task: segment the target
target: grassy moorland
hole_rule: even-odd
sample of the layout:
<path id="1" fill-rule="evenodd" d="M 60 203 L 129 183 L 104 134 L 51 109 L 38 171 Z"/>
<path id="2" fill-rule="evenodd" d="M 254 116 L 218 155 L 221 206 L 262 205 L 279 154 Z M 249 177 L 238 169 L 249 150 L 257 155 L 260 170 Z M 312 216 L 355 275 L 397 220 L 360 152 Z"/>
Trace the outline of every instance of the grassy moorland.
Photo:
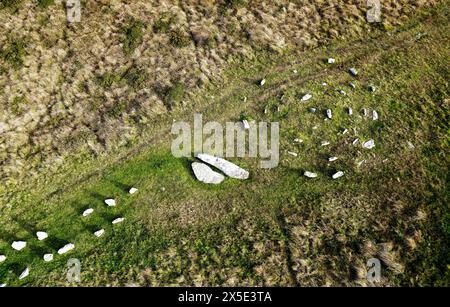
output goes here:
<path id="1" fill-rule="evenodd" d="M 249 60 L 236 59 L 219 79 L 196 92 L 188 105 L 161 116 L 149 125 L 147 134 L 111 155 L 92 158 L 82 152 L 75 154 L 58 173 L 44 172 L 37 178 L 3 194 L 0 206 L 0 254 L 7 255 L 7 260 L 0 264 L 0 282 L 10 286 L 65 285 L 65 269 L 68 258 L 79 258 L 82 264 L 81 285 L 215 285 L 340 286 L 370 285 L 365 279 L 366 261 L 375 256 L 383 263 L 381 286 L 404 285 L 450 285 L 450 219 L 448 186 L 449 144 L 449 71 L 450 37 L 448 4 L 425 11 L 400 28 L 376 28 L 367 36 L 359 40 L 338 42 L 311 51 L 278 53 L 262 52 Z M 244 112 L 259 121 L 280 121 L 280 166 L 270 170 L 258 169 L 258 159 L 231 159 L 251 172 L 251 178 L 243 182 L 228 179 L 220 186 L 207 186 L 196 181 L 190 169 L 190 159 L 176 159 L 170 153 L 171 140 L 170 129 L 173 120 L 193 121 L 194 112 L 202 113 L 205 121 L 237 121 Z M 28 246 L 21 252 L 14 251 L 9 244 L 18 239 L 28 241 Z M 56 255 L 56 251 L 69 241 L 77 247 L 65 256 Z M 352 141 L 375 139 L 376 147 L 368 151 Z M 377 111 L 381 117 L 376 121 L 361 114 L 363 108 Z M 35 231 L 46 230 L 50 236 L 47 240 L 37 241 Z M 117 199 L 118 207 L 108 208 L 102 201 L 110 197 Z M 309 179 L 302 175 L 305 170 L 318 172 L 318 179 Z M 332 181 L 329 176 L 339 170 L 345 171 L 345 177 Z M 42 255 L 55 252 L 55 261 L 44 263 Z M 82 218 L 81 213 L 90 206 L 96 210 L 90 217 Z M 107 231 L 103 237 L 97 239 L 92 233 L 102 227 Z M 20 281 L 17 277 L 27 266 L 31 275 Z M 329 108 L 333 110 L 333 119 L 325 121 L 324 111 Z M 348 73 L 349 67 L 356 67 L 360 73 L 355 78 Z M 118 216 L 126 218 L 122 224 L 112 225 L 111 221 Z M 299 98 L 310 92 L 314 98 L 301 103 Z M 140 190 L 134 196 L 126 193 L 132 185 Z M 336 64 L 330 65 L 324 61 L 329 57 L 337 58 Z M 256 82 L 263 78 L 268 81 L 262 88 Z M 328 163 L 328 156 L 339 156 L 337 161 Z M 319 147 L 323 140 L 330 141 L 329 147 Z M 355 111 L 351 117 L 346 113 L 349 105 Z M 297 157 L 289 156 L 287 151 L 299 153 Z M 318 108 L 316 113 L 308 112 L 311 107 Z M 338 133 L 347 127 L 349 134 Z"/>

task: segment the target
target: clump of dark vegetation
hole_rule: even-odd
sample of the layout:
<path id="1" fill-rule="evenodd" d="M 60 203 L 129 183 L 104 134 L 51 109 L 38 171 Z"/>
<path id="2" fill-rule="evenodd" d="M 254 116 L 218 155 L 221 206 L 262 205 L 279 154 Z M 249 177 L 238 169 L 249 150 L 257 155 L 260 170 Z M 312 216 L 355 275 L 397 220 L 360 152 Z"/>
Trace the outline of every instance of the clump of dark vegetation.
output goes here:
<path id="1" fill-rule="evenodd" d="M 38 6 L 41 8 L 46 8 L 54 4 L 54 0 L 38 0 Z"/>
<path id="2" fill-rule="evenodd" d="M 123 30 L 124 36 L 124 38 L 122 42 L 123 43 L 123 47 L 124 53 L 128 55 L 132 53 L 137 47 L 141 45 L 143 41 L 144 29 L 145 26 L 143 22 L 135 20 L 130 24 L 130 25 Z"/>
<path id="3" fill-rule="evenodd" d="M 24 57 L 26 53 L 25 48 L 26 50 L 26 43 L 22 40 L 13 40 L 15 41 L 10 40 L 9 46 L 4 47 L 0 49 L 0 58 L 11 65 L 14 69 L 18 69 L 22 67 L 23 63 L 23 57 Z"/>
<path id="4" fill-rule="evenodd" d="M 25 110 L 26 104 L 27 104 L 27 100 L 25 96 L 23 95 L 19 96 L 16 96 L 13 100 L 12 104 L 10 106 L 10 110 L 14 115 L 18 116 L 22 114 Z"/>
<path id="5" fill-rule="evenodd" d="M 122 75 L 118 73 L 107 72 L 101 76 L 98 77 L 96 81 L 97 84 L 106 89 L 106 88 L 110 88 L 113 84 L 114 83 L 120 82 L 122 79 Z"/>
<path id="6" fill-rule="evenodd" d="M 20 8 L 23 1 L 24 0 L 1 0 L 0 3 L 0 9 L 8 9 L 14 12 L 15 12 Z"/>
<path id="7" fill-rule="evenodd" d="M 248 0 L 223 0 L 219 5 L 219 12 L 223 14 L 224 13 L 229 9 L 231 9 L 248 4 Z"/>
<path id="8" fill-rule="evenodd" d="M 166 106 L 169 110 L 174 108 L 175 105 L 181 102 L 184 96 L 185 92 L 185 87 L 184 85 L 180 83 L 176 83 L 175 85 L 165 90 L 164 102 Z"/>
<path id="9" fill-rule="evenodd" d="M 190 44 L 191 40 L 189 36 L 181 30 L 179 29 L 175 29 L 171 31 L 169 35 L 170 40 L 170 44 L 175 47 L 180 48 L 188 46 Z"/>
<path id="10" fill-rule="evenodd" d="M 110 117 L 115 118 L 119 118 L 121 114 L 125 113 L 127 108 L 127 104 L 125 100 L 120 100 L 118 103 L 113 106 L 108 110 L 107 111 L 107 115 Z"/>
<path id="11" fill-rule="evenodd" d="M 136 67 L 132 67 L 125 73 L 123 77 L 126 81 L 129 86 L 135 90 L 139 90 L 142 89 L 149 78 L 149 76 L 148 72 L 144 69 Z"/>
<path id="12" fill-rule="evenodd" d="M 156 33 L 167 33 L 169 32 L 172 25 L 176 23 L 177 19 L 175 15 L 167 13 L 166 13 L 159 19 L 153 24 L 153 31 Z"/>

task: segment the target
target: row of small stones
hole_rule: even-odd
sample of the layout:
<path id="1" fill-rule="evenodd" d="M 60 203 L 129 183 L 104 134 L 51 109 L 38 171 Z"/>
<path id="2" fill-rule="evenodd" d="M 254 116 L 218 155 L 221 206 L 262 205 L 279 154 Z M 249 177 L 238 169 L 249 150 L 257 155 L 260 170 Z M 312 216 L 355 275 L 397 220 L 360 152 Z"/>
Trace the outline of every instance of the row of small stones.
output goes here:
<path id="1" fill-rule="evenodd" d="M 15 241 L 10 245 L 14 250 L 19 251 L 23 250 L 27 246 L 27 242 L 23 241 Z M 74 249 L 75 245 L 72 243 L 68 243 L 63 247 L 59 249 L 57 253 L 60 255 L 62 255 Z M 43 231 L 39 231 L 35 234 L 40 242 L 48 238 L 48 234 Z M 115 207 L 117 204 L 115 199 L 104 199 L 105 204 L 111 207 Z M 30 268 L 28 267 L 19 275 L 19 280 L 26 278 L 30 272 Z M 42 259 L 46 262 L 53 261 L 54 255 L 52 254 L 45 254 Z M 94 208 L 89 208 L 82 213 L 82 217 L 86 217 L 90 215 L 94 212 Z M 94 232 L 95 237 L 100 237 L 104 235 L 106 229 L 100 229 Z M 112 221 L 112 224 L 116 224 L 120 223 L 124 221 L 124 217 L 118 217 Z M 129 194 L 135 194 L 138 190 L 134 187 L 129 190 Z M 0 255 L 0 263 L 6 261 L 7 257 L 4 255 Z M 7 284 L 0 284 L 0 287 L 5 287 Z"/>

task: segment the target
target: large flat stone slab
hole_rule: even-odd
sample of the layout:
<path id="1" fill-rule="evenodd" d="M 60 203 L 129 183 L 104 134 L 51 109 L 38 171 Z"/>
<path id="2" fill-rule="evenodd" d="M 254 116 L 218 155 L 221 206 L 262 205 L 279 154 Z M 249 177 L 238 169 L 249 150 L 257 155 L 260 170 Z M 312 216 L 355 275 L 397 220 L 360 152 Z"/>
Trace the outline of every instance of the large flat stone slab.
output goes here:
<path id="1" fill-rule="evenodd" d="M 230 162 L 224 159 L 212 156 L 208 154 L 202 154 L 197 154 L 197 158 L 208 164 L 213 166 L 217 168 L 229 177 L 237 179 L 244 180 L 249 178 L 249 172 Z"/>
<path id="2" fill-rule="evenodd" d="M 193 170 L 194 174 L 198 180 L 204 183 L 209 184 L 219 184 L 224 181 L 225 177 L 221 174 L 213 170 L 207 165 L 203 163 L 194 162 L 191 166 Z"/>

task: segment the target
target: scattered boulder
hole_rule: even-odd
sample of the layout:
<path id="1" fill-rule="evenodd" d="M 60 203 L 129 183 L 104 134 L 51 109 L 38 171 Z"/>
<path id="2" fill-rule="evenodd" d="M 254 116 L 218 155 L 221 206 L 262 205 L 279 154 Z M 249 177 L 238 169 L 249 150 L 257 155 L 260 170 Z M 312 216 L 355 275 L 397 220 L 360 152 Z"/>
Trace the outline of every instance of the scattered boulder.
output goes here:
<path id="1" fill-rule="evenodd" d="M 117 218 L 112 221 L 112 224 L 117 224 L 123 222 L 125 219 L 121 217 L 122 218 Z"/>
<path id="2" fill-rule="evenodd" d="M 294 157 L 297 157 L 299 155 L 297 153 L 288 151 L 288 154 Z"/>
<path id="3" fill-rule="evenodd" d="M 342 135 L 344 135 L 348 133 L 349 131 L 349 130 L 345 128 L 346 129 L 342 130 Z"/>
<path id="4" fill-rule="evenodd" d="M 323 146 L 327 146 L 330 145 L 330 142 L 326 141 L 322 141 L 321 144 L 322 148 Z"/>
<path id="5" fill-rule="evenodd" d="M 372 115 L 372 119 L 375 121 L 379 119 L 379 116 L 377 111 L 375 110 L 373 110 Z"/>
<path id="6" fill-rule="evenodd" d="M 107 199 L 103 202 L 109 206 L 112 207 L 116 206 L 116 202 L 115 199 Z"/>
<path id="7" fill-rule="evenodd" d="M 356 145 L 359 141 L 359 139 L 357 138 L 351 143 L 354 145 Z"/>
<path id="8" fill-rule="evenodd" d="M 44 239 L 48 238 L 48 234 L 47 233 L 42 231 L 38 231 L 36 234 L 37 237 L 39 241 L 46 240 Z"/>
<path id="9" fill-rule="evenodd" d="M 367 141 L 363 144 L 363 147 L 367 149 L 371 149 L 375 147 L 375 142 L 372 138 L 371 140 Z"/>
<path id="10" fill-rule="evenodd" d="M 0 263 L 5 261 L 7 258 L 5 255 L 0 255 Z"/>
<path id="11" fill-rule="evenodd" d="M 326 112 L 327 117 L 330 119 L 332 119 L 332 110 L 331 109 L 327 109 Z"/>
<path id="12" fill-rule="evenodd" d="M 88 216 L 94 212 L 94 209 L 92 208 L 88 208 L 90 209 L 86 209 L 82 214 L 83 218 L 84 217 Z"/>
<path id="13" fill-rule="evenodd" d="M 311 99 L 312 97 L 312 95 L 311 94 L 307 94 L 305 95 L 301 98 L 302 103 L 303 102 L 305 102 Z"/>
<path id="14" fill-rule="evenodd" d="M 129 189 L 129 194 L 135 194 L 138 190 L 139 189 L 133 187 Z"/>
<path id="15" fill-rule="evenodd" d="M 1 285 L 0 283 L 0 288 L 2 288 L 7 286 L 7 284 L 3 283 Z"/>
<path id="16" fill-rule="evenodd" d="M 349 85 L 352 89 L 356 89 L 356 85 L 354 83 L 350 82 Z"/>
<path id="17" fill-rule="evenodd" d="M 331 157 L 327 160 L 330 162 L 333 162 L 339 159 L 337 158 L 339 157 Z"/>
<path id="18" fill-rule="evenodd" d="M 339 92 L 341 95 L 345 96 L 348 94 L 343 90 L 339 90 Z"/>
<path id="19" fill-rule="evenodd" d="M 19 279 L 20 280 L 21 280 L 27 277 L 28 276 L 30 271 L 28 267 L 20 274 Z"/>
<path id="20" fill-rule="evenodd" d="M 337 61 L 333 58 L 328 58 L 327 63 L 329 64 L 333 64 Z"/>
<path id="21" fill-rule="evenodd" d="M 351 107 L 348 107 L 347 112 L 348 110 L 348 115 L 353 115 L 353 111 Z"/>
<path id="22" fill-rule="evenodd" d="M 305 170 L 304 175 L 305 177 L 312 178 L 316 178 L 318 176 L 317 173 L 306 171 Z"/>
<path id="23" fill-rule="evenodd" d="M 54 258 L 53 254 L 45 254 L 43 257 L 44 261 L 47 262 L 51 262 Z"/>
<path id="24" fill-rule="evenodd" d="M 339 178 L 343 176 L 344 176 L 344 172 L 340 171 L 338 171 L 338 172 L 332 175 L 332 177 L 334 180 Z"/>
<path id="25" fill-rule="evenodd" d="M 75 245 L 71 243 L 68 244 L 58 250 L 58 254 L 60 254 L 61 255 L 66 253 L 74 249 L 75 247 Z"/>
<path id="26" fill-rule="evenodd" d="M 371 92 L 375 92 L 376 91 L 376 87 L 374 85 L 370 85 L 369 88 L 369 89 Z"/>
<path id="27" fill-rule="evenodd" d="M 12 246 L 12 248 L 18 251 L 20 251 L 26 247 L 27 243 L 23 241 L 14 241 L 11 246 Z"/>
<path id="28" fill-rule="evenodd" d="M 265 82 L 266 84 L 266 79 L 265 78 L 261 80 L 260 81 L 260 86 L 264 86 Z"/>
<path id="29" fill-rule="evenodd" d="M 204 154 L 202 153 L 197 155 L 197 158 L 208 164 L 209 164 L 217 168 L 221 171 L 228 176 L 232 178 L 244 180 L 249 178 L 249 172 L 230 162 L 221 158 L 215 157 L 208 154 Z"/>
<path id="30" fill-rule="evenodd" d="M 101 237 L 105 232 L 105 230 L 104 229 L 100 229 L 100 230 L 94 232 L 94 235 L 97 237 Z"/>
<path id="31" fill-rule="evenodd" d="M 223 175 L 213 170 L 207 165 L 203 163 L 194 162 L 191 166 L 195 176 L 200 181 L 207 184 L 219 184 L 223 182 L 225 178 Z"/>
<path id="32" fill-rule="evenodd" d="M 315 108 L 311 108 L 308 110 L 312 113 L 314 113 L 318 110 Z"/>
<path id="33" fill-rule="evenodd" d="M 356 76 L 358 75 L 358 70 L 357 72 L 356 68 L 350 68 L 349 71 L 351 75 Z"/>

